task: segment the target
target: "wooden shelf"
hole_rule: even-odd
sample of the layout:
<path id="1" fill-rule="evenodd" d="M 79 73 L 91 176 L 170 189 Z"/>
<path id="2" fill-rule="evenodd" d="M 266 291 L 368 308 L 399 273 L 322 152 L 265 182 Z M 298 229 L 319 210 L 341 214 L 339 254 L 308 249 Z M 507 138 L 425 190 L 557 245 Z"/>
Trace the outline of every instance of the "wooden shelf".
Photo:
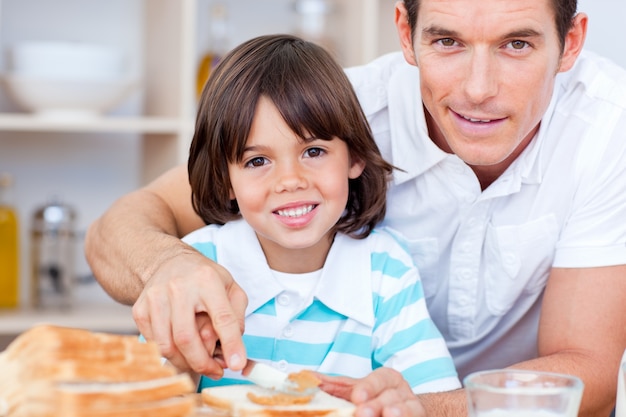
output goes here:
<path id="1" fill-rule="evenodd" d="M 169 117 L 147 117 L 107 116 L 79 119 L 55 119 L 35 116 L 25 113 L 0 113 L 0 126 L 4 131 L 52 132 L 103 132 L 165 134 L 177 134 L 183 129 L 189 130 L 193 128 L 193 119 L 186 123 L 177 118 Z"/>

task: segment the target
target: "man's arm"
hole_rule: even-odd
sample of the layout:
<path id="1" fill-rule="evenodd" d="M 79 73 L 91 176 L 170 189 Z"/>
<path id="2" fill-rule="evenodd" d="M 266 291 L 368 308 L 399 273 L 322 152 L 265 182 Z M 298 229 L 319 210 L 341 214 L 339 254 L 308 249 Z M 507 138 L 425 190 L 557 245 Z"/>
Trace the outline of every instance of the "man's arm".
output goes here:
<path id="1" fill-rule="evenodd" d="M 581 378 L 585 385 L 579 416 L 608 416 L 614 406 L 618 371 L 621 357 L 626 347 L 626 302 L 626 265 L 599 268 L 553 269 L 544 295 L 539 332 L 539 358 L 512 365 L 511 368 L 536 370 L 572 374 Z M 366 378 L 348 383 L 343 380 L 336 381 L 325 377 L 323 386 L 332 393 L 351 399 L 360 405 L 356 412 L 357 417 L 381 416 L 386 417 L 422 417 L 467 416 L 467 399 L 464 390 L 414 396 L 398 372 L 382 368 L 375 371 Z"/>
<path id="2" fill-rule="evenodd" d="M 247 298 L 227 271 L 182 242 L 179 237 L 204 225 L 192 208 L 190 188 L 185 167 L 180 166 L 166 173 L 147 186 L 121 198 L 99 219 L 91 225 L 86 236 L 85 249 L 87 259 L 100 285 L 117 301 L 133 305 L 133 314 L 139 330 L 149 340 L 153 340 L 159 345 L 162 355 L 180 369 L 190 369 L 206 375 L 221 376 L 222 366 L 212 358 L 217 338 L 220 342 L 228 364 L 232 369 L 241 369 L 245 363 L 246 354 L 241 339 L 244 315 Z"/>
<path id="3" fill-rule="evenodd" d="M 85 255 L 97 280 L 110 296 L 121 303 L 132 305 L 137 299 L 145 284 L 162 263 L 174 256 L 183 246 L 179 239 L 186 233 L 203 226 L 203 222 L 193 210 L 191 203 L 191 192 L 185 167 L 181 165 L 167 172 L 145 187 L 121 197 L 98 219 L 90 225 L 86 235 L 85 246 Z"/>

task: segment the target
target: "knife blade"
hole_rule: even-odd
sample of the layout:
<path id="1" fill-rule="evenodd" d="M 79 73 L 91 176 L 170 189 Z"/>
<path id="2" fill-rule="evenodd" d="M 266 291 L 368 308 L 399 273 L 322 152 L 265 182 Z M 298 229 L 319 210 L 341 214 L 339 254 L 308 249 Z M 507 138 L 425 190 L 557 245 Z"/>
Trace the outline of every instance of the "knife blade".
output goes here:
<path id="1" fill-rule="evenodd" d="M 320 389 L 317 387 L 300 387 L 296 382 L 289 379 L 289 375 L 266 364 L 251 360 L 249 360 L 241 374 L 255 384 L 267 389 L 295 396 L 308 396 L 313 395 Z"/>
<path id="2" fill-rule="evenodd" d="M 290 379 L 288 374 L 263 363 L 258 362 L 254 360 L 248 359 L 246 365 L 242 371 L 242 375 L 255 384 L 266 389 L 294 396 L 308 396 L 313 395 L 320 390 L 317 386 L 312 386 L 302 387 L 296 382 Z M 223 354 L 220 341 L 218 339 L 213 355 L 215 357 L 219 357 L 223 362 Z"/>

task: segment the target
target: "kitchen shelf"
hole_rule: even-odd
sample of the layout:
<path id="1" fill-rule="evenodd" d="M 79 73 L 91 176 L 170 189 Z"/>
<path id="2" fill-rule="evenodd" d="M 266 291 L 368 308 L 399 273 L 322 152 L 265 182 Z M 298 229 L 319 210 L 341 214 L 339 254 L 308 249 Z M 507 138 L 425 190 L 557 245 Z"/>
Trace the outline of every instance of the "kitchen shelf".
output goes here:
<path id="1" fill-rule="evenodd" d="M 30 256 L 29 217 L 50 196 L 60 196 L 80 212 L 78 228 L 83 230 L 120 196 L 150 182 L 169 169 L 186 162 L 194 130 L 197 103 L 195 83 L 197 66 L 204 49 L 210 23 L 209 16 L 210 5 L 217 0 L 109 0 L 105 2 L 86 2 L 82 0 L 0 0 L 0 75 L 10 69 L 7 51 L 14 44 L 28 40 L 80 41 L 113 46 L 127 52 L 129 73 L 139 81 L 139 88 L 129 100 L 107 114 L 99 117 L 70 120 L 66 118 L 56 120 L 19 111 L 5 88 L 0 88 L 0 170 L 11 172 L 16 179 L 16 206 L 22 219 L 20 234 L 21 306 L 28 307 Z M 393 3 L 389 0 L 326 0 L 332 4 L 333 16 L 328 23 L 329 35 L 337 42 L 339 63 L 345 66 L 361 64 L 397 46 L 393 24 Z M 295 29 L 296 21 L 291 14 L 294 0 L 280 0 L 261 2 L 254 0 L 223 0 L 229 5 L 232 46 L 261 33 L 284 32 Z M 109 320 L 117 322 L 116 315 L 97 309 L 92 313 L 86 309 L 70 315 L 23 310 L 15 312 L 0 311 L 0 335 L 21 330 L 38 320 L 48 318 L 72 325 L 87 326 L 92 319 L 99 328 Z M 77 261 L 82 266 L 87 264 L 82 253 Z"/>
<path id="2" fill-rule="evenodd" d="M 193 130 L 193 121 L 186 122 L 172 117 L 158 117 L 106 116 L 82 119 L 55 119 L 34 116 L 24 113 L 0 113 L 0 125 L 3 131 L 49 132 L 126 133 L 155 134 L 177 134 L 182 130 Z"/>

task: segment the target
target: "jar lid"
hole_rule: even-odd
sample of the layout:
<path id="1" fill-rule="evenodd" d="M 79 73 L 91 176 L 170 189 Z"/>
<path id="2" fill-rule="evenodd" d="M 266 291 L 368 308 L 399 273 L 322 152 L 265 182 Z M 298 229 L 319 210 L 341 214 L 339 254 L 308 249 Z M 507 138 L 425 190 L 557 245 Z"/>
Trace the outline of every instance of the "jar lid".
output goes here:
<path id="1" fill-rule="evenodd" d="M 57 201 L 54 201 L 39 208 L 35 211 L 34 218 L 36 226 L 47 228 L 66 227 L 72 224 L 76 218 L 76 212 L 71 206 Z"/>

